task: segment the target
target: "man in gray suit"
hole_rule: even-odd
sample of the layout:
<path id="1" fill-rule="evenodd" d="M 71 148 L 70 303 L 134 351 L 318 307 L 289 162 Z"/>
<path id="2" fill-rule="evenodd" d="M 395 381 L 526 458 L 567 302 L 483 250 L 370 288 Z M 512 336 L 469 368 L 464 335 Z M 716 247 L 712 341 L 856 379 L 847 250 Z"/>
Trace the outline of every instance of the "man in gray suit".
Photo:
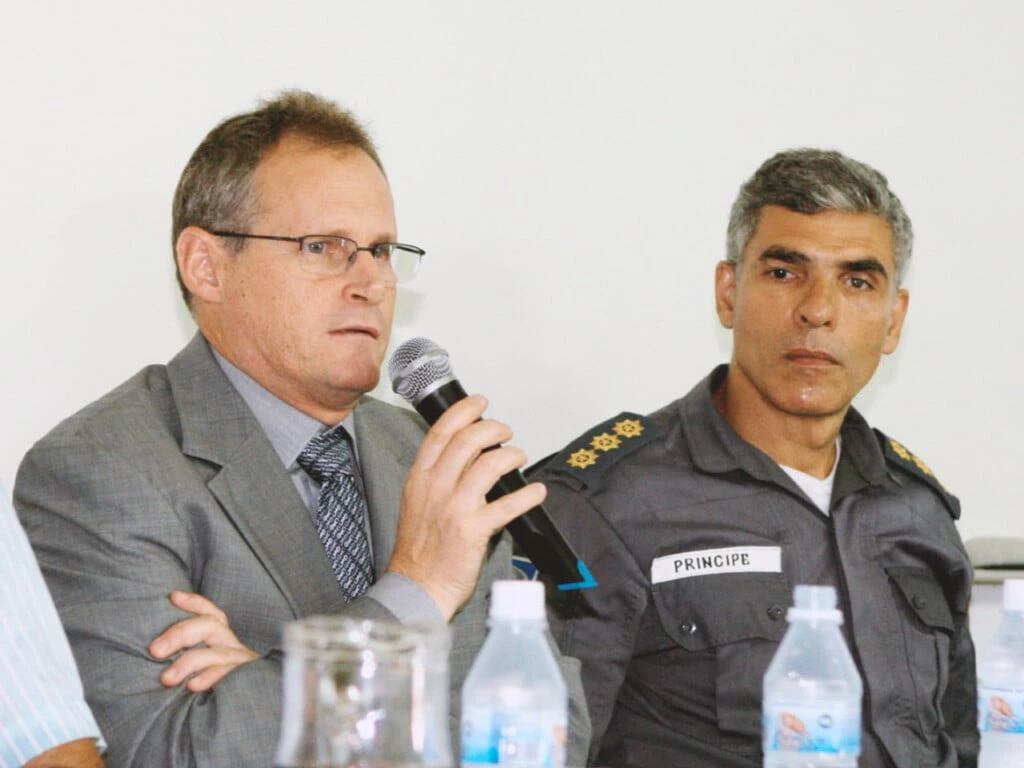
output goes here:
<path id="1" fill-rule="evenodd" d="M 110 766 L 270 766 L 281 714 L 281 625 L 299 617 L 323 613 L 451 625 L 452 712 L 459 713 L 458 691 L 485 634 L 486 596 L 492 580 L 513 577 L 510 541 L 502 526 L 543 499 L 545 489 L 536 483 L 490 504 L 484 494 L 500 476 L 526 462 L 522 452 L 511 446 L 485 451 L 512 438 L 507 426 L 483 417 L 486 400 L 471 396 L 450 409 L 429 432 L 416 414 L 364 397 L 376 384 L 388 341 L 398 280 L 416 270 L 422 250 L 398 242 L 391 192 L 372 142 L 351 115 L 308 93 L 292 92 L 217 126 L 198 147 L 182 174 L 174 202 L 174 244 L 179 280 L 200 332 L 167 366 L 151 366 L 57 427 L 29 451 L 18 472 L 15 501 L 54 596 L 83 674 L 87 696 L 109 741 Z M 303 459 L 311 442 L 340 428 L 358 469 L 353 476 L 368 511 L 352 536 L 363 538 L 367 557 L 353 565 L 367 582 L 353 586 L 322 524 L 321 484 Z M 576 665 L 562 661 L 574 699 L 570 761 L 580 761 L 588 730 Z"/>

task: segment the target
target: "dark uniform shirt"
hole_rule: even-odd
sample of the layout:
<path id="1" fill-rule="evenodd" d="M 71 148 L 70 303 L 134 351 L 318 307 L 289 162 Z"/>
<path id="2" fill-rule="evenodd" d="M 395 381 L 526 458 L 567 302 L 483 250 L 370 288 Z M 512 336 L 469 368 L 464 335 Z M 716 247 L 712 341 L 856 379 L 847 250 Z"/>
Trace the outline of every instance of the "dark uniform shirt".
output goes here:
<path id="1" fill-rule="evenodd" d="M 960 507 L 916 456 L 869 427 L 853 408 L 845 418 L 829 516 L 822 513 L 770 457 L 741 439 L 712 404 L 711 395 L 726 373 L 722 365 L 685 397 L 645 418 L 626 413 L 594 429 L 532 474 L 549 486 L 545 505 L 600 583 L 596 589 L 570 593 L 552 620 L 553 636 L 565 654 L 580 658 L 593 727 L 592 764 L 613 767 L 755 768 L 761 765 L 762 677 L 787 628 L 785 616 L 796 584 L 834 585 L 844 617 L 843 631 L 864 683 L 862 767 L 945 768 L 975 766 L 978 747 L 974 652 L 966 621 L 972 570 L 954 523 Z"/>

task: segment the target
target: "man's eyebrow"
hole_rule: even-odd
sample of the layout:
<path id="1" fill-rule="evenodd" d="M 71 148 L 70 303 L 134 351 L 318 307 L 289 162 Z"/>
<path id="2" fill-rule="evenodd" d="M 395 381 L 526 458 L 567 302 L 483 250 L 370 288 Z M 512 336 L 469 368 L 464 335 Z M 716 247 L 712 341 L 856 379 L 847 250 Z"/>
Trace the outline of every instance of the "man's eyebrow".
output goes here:
<path id="1" fill-rule="evenodd" d="M 338 237 L 342 237 L 350 241 L 358 243 L 361 246 L 367 246 L 387 242 L 396 242 L 398 237 L 393 234 L 381 234 L 372 239 L 370 243 L 364 243 L 356 240 L 350 233 L 349 229 L 335 228 L 325 232 L 310 233 L 314 235 Z"/>
<path id="2" fill-rule="evenodd" d="M 857 272 L 873 272 L 878 273 L 882 276 L 887 278 L 888 274 L 882 262 L 876 258 L 871 257 L 858 259 L 842 262 L 839 264 L 844 271 Z"/>
<path id="3" fill-rule="evenodd" d="M 802 252 L 778 246 L 771 246 L 761 253 L 759 260 L 762 261 L 774 260 L 792 264 L 804 264 L 810 262 L 810 258 Z"/>

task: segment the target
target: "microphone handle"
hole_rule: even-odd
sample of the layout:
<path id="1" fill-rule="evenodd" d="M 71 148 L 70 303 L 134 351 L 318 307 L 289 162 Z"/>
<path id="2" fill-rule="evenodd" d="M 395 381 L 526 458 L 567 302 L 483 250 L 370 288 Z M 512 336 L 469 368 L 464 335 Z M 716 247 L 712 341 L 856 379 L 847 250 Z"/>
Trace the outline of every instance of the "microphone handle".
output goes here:
<path id="1" fill-rule="evenodd" d="M 580 559 L 542 506 L 538 505 L 508 523 L 506 527 L 521 550 L 541 572 L 552 579 L 559 589 L 576 589 L 596 585 Z M 489 503 L 524 486 L 528 483 L 520 471 L 516 470 L 501 477 L 486 497 Z"/>
<path id="2" fill-rule="evenodd" d="M 542 506 L 538 505 L 509 523 L 506 527 L 521 550 L 539 571 L 549 577 L 559 589 L 563 591 L 593 587 L 598 584 Z M 457 379 L 453 379 L 421 398 L 414 406 L 429 424 L 434 424 L 451 405 L 465 398 L 467 394 Z M 501 477 L 486 495 L 487 502 L 491 502 L 528 484 L 521 471 L 515 470 Z"/>
<path id="3" fill-rule="evenodd" d="M 449 407 L 468 396 L 458 379 L 452 379 L 443 385 L 431 391 L 415 403 L 415 407 L 420 414 L 430 425 L 434 424 Z"/>

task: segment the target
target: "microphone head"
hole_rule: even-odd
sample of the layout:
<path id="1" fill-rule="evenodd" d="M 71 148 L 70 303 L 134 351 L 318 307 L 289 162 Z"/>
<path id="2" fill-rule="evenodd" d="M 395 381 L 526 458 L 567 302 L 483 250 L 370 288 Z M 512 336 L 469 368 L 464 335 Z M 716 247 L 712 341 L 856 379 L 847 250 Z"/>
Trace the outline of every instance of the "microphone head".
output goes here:
<path id="1" fill-rule="evenodd" d="M 433 341 L 422 337 L 417 337 L 404 342 L 393 352 L 388 365 L 388 373 L 394 391 L 406 400 L 414 405 L 431 392 L 455 378 L 448 353 Z"/>

